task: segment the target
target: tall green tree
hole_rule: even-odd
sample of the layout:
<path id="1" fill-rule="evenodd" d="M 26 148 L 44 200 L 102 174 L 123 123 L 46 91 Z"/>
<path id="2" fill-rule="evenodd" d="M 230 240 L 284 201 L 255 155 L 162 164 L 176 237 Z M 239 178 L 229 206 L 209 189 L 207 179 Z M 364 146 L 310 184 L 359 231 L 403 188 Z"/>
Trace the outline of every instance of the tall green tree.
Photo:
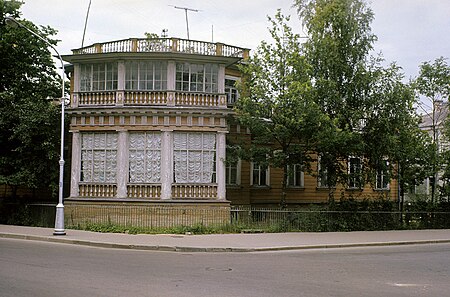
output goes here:
<path id="1" fill-rule="evenodd" d="M 58 166 L 59 120 L 60 114 L 59 107 L 52 104 L 48 98 L 60 98 L 61 80 L 55 69 L 51 54 L 47 48 L 46 44 L 22 28 L 14 28 L 5 24 L 5 17 L 9 16 L 19 19 L 21 2 L 0 0 L 0 63 L 0 119 L 0 171 L 0 183 L 8 185 L 12 188 L 13 196 L 18 186 L 24 186 L 32 189 L 50 187 L 57 187 Z M 56 41 L 50 38 L 57 32 L 49 27 L 38 27 L 26 20 L 20 20 L 21 24 L 29 28 L 56 45 Z"/>
<path id="2" fill-rule="evenodd" d="M 377 37 L 371 32 L 370 24 L 373 19 L 373 13 L 363 0 L 296 0 L 296 5 L 299 15 L 308 34 L 308 38 L 304 45 L 306 60 L 312 68 L 313 85 L 316 95 L 315 99 L 317 103 L 333 122 L 334 128 L 327 131 L 327 140 L 320 143 L 317 150 L 320 155 L 320 164 L 327 172 L 330 191 L 330 200 L 334 198 L 331 190 L 336 183 L 346 185 L 348 181 L 348 172 L 345 163 L 349 156 L 362 156 L 364 149 L 364 143 L 360 132 L 364 123 L 367 99 L 371 92 L 371 75 L 367 69 L 369 54 Z"/>
<path id="3" fill-rule="evenodd" d="M 441 57 L 436 59 L 433 63 L 429 62 L 425 62 L 420 65 L 420 69 L 419 76 L 415 79 L 414 83 L 417 93 L 423 103 L 419 105 L 425 114 L 424 121 L 426 126 L 425 129 L 429 130 L 432 138 L 432 142 L 435 148 L 432 153 L 431 163 L 432 167 L 431 178 L 431 201 L 434 202 L 436 197 L 436 193 L 439 176 L 441 169 L 442 158 L 440 148 L 441 132 L 443 129 L 444 123 L 448 114 L 448 100 L 450 92 L 450 67 L 447 63 L 445 57 Z"/>
<path id="4" fill-rule="evenodd" d="M 302 166 L 306 171 L 310 163 L 310 154 L 317 140 L 315 136 L 325 119 L 318 106 L 312 99 L 311 88 L 311 82 L 309 74 L 310 69 L 302 54 L 299 36 L 293 33 L 291 29 L 287 24 L 289 17 L 283 16 L 279 10 L 273 19 L 269 17 L 271 26 L 269 30 L 272 38 L 272 43 L 262 41 L 255 54 L 240 67 L 244 78 L 240 87 L 241 91 L 241 96 L 235 108 L 237 117 L 241 124 L 249 128 L 252 135 L 252 144 L 244 150 L 242 156 L 246 159 L 252 160 L 264 168 L 270 166 L 283 169 L 282 195 L 280 203 L 284 207 L 286 200 L 286 189 L 290 165 Z"/>

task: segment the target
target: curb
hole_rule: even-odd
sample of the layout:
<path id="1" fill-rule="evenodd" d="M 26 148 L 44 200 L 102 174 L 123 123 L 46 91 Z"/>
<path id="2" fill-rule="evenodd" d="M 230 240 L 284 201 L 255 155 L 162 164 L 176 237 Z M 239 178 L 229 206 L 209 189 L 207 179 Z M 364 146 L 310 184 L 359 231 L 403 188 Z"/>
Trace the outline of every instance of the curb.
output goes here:
<path id="1" fill-rule="evenodd" d="M 401 241 L 381 242 L 352 243 L 332 244 L 305 245 L 297 246 L 265 247 L 244 248 L 222 247 L 196 247 L 147 245 L 121 244 L 106 242 L 100 242 L 85 240 L 66 239 L 59 237 L 40 236 L 8 233 L 0 233 L 0 238 L 5 238 L 26 240 L 68 244 L 95 247 L 117 249 L 123 249 L 149 251 L 178 252 L 188 253 L 189 252 L 197 252 L 220 253 L 230 252 L 235 253 L 258 252 L 283 251 L 305 250 L 322 249 L 365 247 L 392 246 L 426 244 L 435 244 L 450 243 L 450 239 L 422 240 Z"/>

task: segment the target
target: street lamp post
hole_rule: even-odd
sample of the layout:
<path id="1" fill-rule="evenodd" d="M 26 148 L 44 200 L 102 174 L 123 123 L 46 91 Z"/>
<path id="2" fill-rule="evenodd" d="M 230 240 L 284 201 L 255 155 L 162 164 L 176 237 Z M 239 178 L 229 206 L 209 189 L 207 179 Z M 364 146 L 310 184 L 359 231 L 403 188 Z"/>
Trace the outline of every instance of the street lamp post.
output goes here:
<path id="1" fill-rule="evenodd" d="M 61 75 L 61 82 L 62 94 L 60 102 L 61 104 L 61 134 L 60 149 L 59 172 L 59 180 L 58 203 L 56 209 L 55 227 L 54 230 L 53 235 L 65 235 L 64 220 L 63 190 L 64 163 L 64 126 L 65 100 L 64 77 L 65 73 L 64 64 L 62 59 L 59 53 L 53 45 L 49 43 L 49 41 L 35 32 L 21 24 L 15 19 L 11 17 L 6 16 L 5 18 L 7 24 L 13 27 L 17 27 L 18 26 L 24 29 L 36 37 L 44 42 L 53 49 L 56 53 L 61 63 L 62 72 Z"/>

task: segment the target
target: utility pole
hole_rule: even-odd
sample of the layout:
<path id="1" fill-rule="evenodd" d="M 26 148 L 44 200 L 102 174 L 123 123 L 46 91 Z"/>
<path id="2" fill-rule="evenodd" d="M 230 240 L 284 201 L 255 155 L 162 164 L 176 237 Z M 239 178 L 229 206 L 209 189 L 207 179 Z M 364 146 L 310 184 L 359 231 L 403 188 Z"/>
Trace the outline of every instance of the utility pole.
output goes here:
<path id="1" fill-rule="evenodd" d="M 193 9 L 185 7 L 180 7 L 171 5 L 169 6 L 173 6 L 176 9 L 183 9 L 185 12 L 186 23 L 187 33 L 187 39 L 190 40 L 189 33 L 188 16 L 188 11 L 199 12 L 199 10 L 195 9 Z"/>

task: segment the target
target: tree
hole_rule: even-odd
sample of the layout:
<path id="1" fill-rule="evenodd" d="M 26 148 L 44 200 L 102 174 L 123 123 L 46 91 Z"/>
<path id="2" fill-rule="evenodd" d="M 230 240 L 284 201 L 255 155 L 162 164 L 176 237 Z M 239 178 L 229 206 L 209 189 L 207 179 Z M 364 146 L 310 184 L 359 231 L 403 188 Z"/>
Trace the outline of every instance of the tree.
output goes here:
<path id="1" fill-rule="evenodd" d="M 52 186 L 57 189 L 58 164 L 59 126 L 60 110 L 47 98 L 60 98 L 61 80 L 55 69 L 51 54 L 48 50 L 46 44 L 22 28 L 13 28 L 5 24 L 5 16 L 20 17 L 20 10 L 21 2 L 0 0 L 0 32 L 2 37 L 0 41 L 0 62 L 2 66 L 0 70 L 0 128 L 2 132 L 0 136 L 0 183 L 8 185 L 13 189 L 13 197 L 17 187 L 24 186 L 33 189 Z M 57 33 L 50 27 L 37 27 L 29 21 L 21 20 L 21 24 L 49 40 L 52 44 L 56 45 L 56 41 L 48 38 Z"/>
<path id="2" fill-rule="evenodd" d="M 432 153 L 431 194 L 431 201 L 434 202 L 436 194 L 436 184 L 438 183 L 439 173 L 441 169 L 440 142 L 441 139 L 440 132 L 443 128 L 443 124 L 448 115 L 448 100 L 450 92 L 450 66 L 446 64 L 446 59 L 442 57 L 436 59 L 433 63 L 429 62 L 425 62 L 420 65 L 420 71 L 419 75 L 414 82 L 416 90 L 423 102 L 419 105 L 425 113 L 425 128 L 431 132 L 432 142 L 435 148 Z"/>
<path id="3" fill-rule="evenodd" d="M 364 144 L 360 132 L 364 123 L 367 99 L 371 91 L 371 75 L 367 70 L 368 55 L 377 37 L 371 32 L 370 24 L 373 18 L 373 13 L 361 0 L 297 0 L 296 4 L 299 15 L 308 33 L 308 38 L 304 45 L 306 60 L 312 68 L 312 74 L 317 103 L 333 122 L 334 128 L 327 130 L 326 141 L 321 142 L 316 150 L 321 157 L 321 166 L 325 167 L 328 175 L 330 194 L 330 200 L 333 200 L 333 192 L 334 184 L 339 183 L 346 185 L 348 181 L 348 171 L 345 165 L 349 156 L 362 156 L 364 149 Z"/>
<path id="4" fill-rule="evenodd" d="M 283 16 L 279 10 L 273 19 L 269 17 L 271 25 L 270 32 L 273 40 L 273 44 L 262 41 L 255 54 L 240 67 L 243 74 L 243 82 L 240 87 L 241 91 L 241 96 L 235 108 L 237 118 L 241 124 L 249 128 L 252 135 L 252 144 L 241 152 L 242 157 L 256 162 L 264 168 L 270 166 L 283 169 L 282 195 L 280 205 L 284 206 L 286 202 L 286 189 L 290 165 L 298 164 L 306 171 L 310 163 L 310 154 L 316 140 L 315 136 L 325 118 L 318 107 L 311 99 L 311 81 L 308 73 L 310 69 L 302 55 L 301 46 L 298 35 L 293 33 L 291 29 L 287 24 L 289 17 Z"/>
<path id="5" fill-rule="evenodd" d="M 380 169 L 390 173 L 391 177 L 397 177 L 400 187 L 400 197 L 402 202 L 407 185 L 413 185 L 422 179 L 429 171 L 429 152 L 432 147 L 428 134 L 419 128 L 420 119 L 414 107 L 416 100 L 413 88 L 408 84 L 402 82 L 404 77 L 400 67 L 394 63 L 385 68 L 375 63 L 371 72 L 373 77 L 372 82 L 372 93 L 368 100 L 365 123 L 363 130 L 365 149 L 365 158 L 369 164 L 368 169 L 369 180 L 373 181 L 375 176 Z"/>

